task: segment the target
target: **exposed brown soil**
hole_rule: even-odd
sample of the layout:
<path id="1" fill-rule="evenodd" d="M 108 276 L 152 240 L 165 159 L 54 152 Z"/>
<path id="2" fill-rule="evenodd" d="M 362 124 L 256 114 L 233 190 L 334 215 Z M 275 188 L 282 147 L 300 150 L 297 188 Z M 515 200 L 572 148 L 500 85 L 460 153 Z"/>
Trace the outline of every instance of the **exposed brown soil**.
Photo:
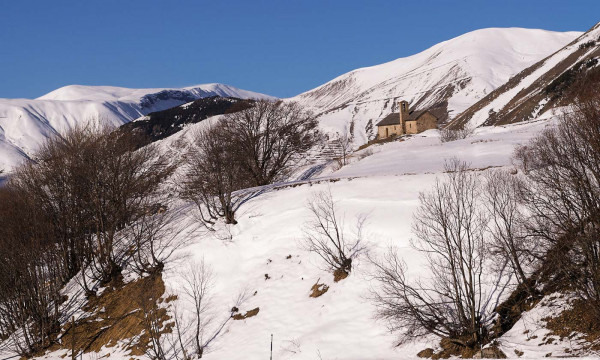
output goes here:
<path id="1" fill-rule="evenodd" d="M 259 307 L 256 308 L 248 311 L 244 314 L 239 314 L 239 313 L 232 316 L 232 319 L 235 320 L 243 320 L 252 317 L 256 316 L 259 312 Z"/>
<path id="2" fill-rule="evenodd" d="M 114 347 L 120 342 L 127 343 L 125 349 L 133 356 L 139 356 L 146 353 L 150 340 L 145 329 L 144 316 L 150 313 L 159 323 L 162 329 L 161 333 L 169 333 L 172 329 L 172 323 L 167 323 L 170 319 L 165 308 L 158 306 L 163 303 L 175 300 L 176 296 L 163 297 L 165 289 L 160 273 L 125 284 L 119 279 L 112 281 L 101 295 L 90 297 L 83 309 L 88 315 L 75 320 L 64 325 L 58 342 L 48 350 L 54 351 L 62 349 L 79 353 L 98 352 L 104 347 Z"/>
<path id="3" fill-rule="evenodd" d="M 562 339 L 572 339 L 578 335 L 582 335 L 586 342 L 591 344 L 582 350 L 600 350 L 600 323 L 595 316 L 593 311 L 590 311 L 589 304 L 582 300 L 573 300 L 571 309 L 566 310 L 556 317 L 543 319 L 546 323 L 546 327 L 553 332 L 549 335 L 554 335 Z M 548 342 L 552 338 L 548 336 Z"/>
<path id="4" fill-rule="evenodd" d="M 435 353 L 433 349 L 429 348 L 427 348 L 417 353 L 417 355 L 418 357 L 423 358 L 431 358 L 434 354 Z"/>
<path id="5" fill-rule="evenodd" d="M 493 344 L 482 351 L 477 348 L 466 347 L 450 340 L 450 339 L 445 338 L 440 341 L 441 350 L 436 353 L 433 349 L 429 348 L 423 350 L 417 354 L 418 357 L 425 358 L 430 358 L 434 360 L 443 359 L 447 359 L 451 357 L 472 358 L 489 358 L 502 359 L 507 357 L 498 347 L 497 344 Z"/>
<path id="6" fill-rule="evenodd" d="M 328 291 L 329 287 L 328 285 L 324 284 L 319 284 L 319 280 L 317 280 L 317 281 L 311 288 L 311 292 L 310 297 L 315 298 L 319 297 Z"/>
<path id="7" fill-rule="evenodd" d="M 348 277 L 349 275 L 349 274 L 346 270 L 342 269 L 336 269 L 333 274 L 334 276 L 334 282 L 336 282 L 336 283 Z"/>

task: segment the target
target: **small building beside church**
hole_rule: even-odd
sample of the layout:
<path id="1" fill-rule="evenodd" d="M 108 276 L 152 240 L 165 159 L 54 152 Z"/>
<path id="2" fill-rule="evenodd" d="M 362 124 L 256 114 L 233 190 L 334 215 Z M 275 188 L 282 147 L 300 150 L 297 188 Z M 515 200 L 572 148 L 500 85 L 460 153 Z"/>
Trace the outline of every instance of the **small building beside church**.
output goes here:
<path id="1" fill-rule="evenodd" d="M 377 131 L 378 139 L 382 139 L 394 136 L 408 134 L 416 134 L 431 129 L 437 129 L 437 117 L 427 110 L 417 111 L 410 111 L 408 102 L 404 101 L 400 101 L 398 105 L 399 109 L 399 112 L 390 114 L 383 118 L 377 125 L 378 133 Z"/>

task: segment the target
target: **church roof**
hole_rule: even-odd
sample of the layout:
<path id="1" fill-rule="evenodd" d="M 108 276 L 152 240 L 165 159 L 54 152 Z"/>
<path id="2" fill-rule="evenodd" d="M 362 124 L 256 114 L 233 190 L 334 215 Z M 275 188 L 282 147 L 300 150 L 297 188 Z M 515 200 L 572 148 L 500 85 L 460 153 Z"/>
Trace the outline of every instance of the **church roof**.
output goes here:
<path id="1" fill-rule="evenodd" d="M 407 120 L 408 121 L 412 121 L 416 120 L 422 115 L 427 112 L 429 112 L 426 110 L 423 110 L 419 111 L 411 111 Z"/>
<path id="2" fill-rule="evenodd" d="M 376 126 L 396 125 L 400 124 L 399 113 L 391 113 L 382 119 Z"/>
<path id="3" fill-rule="evenodd" d="M 378 126 L 395 125 L 399 125 L 400 123 L 399 113 L 391 113 L 385 117 L 378 123 L 375 125 Z M 421 110 L 419 111 L 410 111 L 408 119 L 405 120 L 408 121 L 414 121 L 416 120 L 422 115 L 429 112 L 428 110 Z M 436 116 L 430 113 L 431 115 Z"/>

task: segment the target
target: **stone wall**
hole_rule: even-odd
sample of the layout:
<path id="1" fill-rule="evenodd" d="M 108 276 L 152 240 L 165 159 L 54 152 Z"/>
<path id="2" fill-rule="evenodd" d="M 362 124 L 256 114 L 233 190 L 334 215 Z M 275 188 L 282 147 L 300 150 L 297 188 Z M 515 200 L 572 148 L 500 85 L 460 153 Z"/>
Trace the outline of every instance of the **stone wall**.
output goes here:
<path id="1" fill-rule="evenodd" d="M 386 138 L 390 136 L 397 135 L 402 135 L 401 127 L 400 124 L 395 124 L 397 125 L 378 126 L 378 139 L 381 139 Z"/>

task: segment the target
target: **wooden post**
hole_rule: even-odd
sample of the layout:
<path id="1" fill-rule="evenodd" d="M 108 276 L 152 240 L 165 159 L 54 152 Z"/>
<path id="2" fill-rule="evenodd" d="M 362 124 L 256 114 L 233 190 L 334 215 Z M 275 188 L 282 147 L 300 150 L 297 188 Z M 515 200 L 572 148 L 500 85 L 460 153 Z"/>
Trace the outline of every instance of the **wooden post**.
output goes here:
<path id="1" fill-rule="evenodd" d="M 76 343 L 75 332 L 75 321 L 74 316 L 72 316 L 71 321 L 72 342 L 71 343 L 71 358 L 72 360 L 76 360 L 75 343 Z"/>
<path id="2" fill-rule="evenodd" d="M 272 360 L 273 344 L 273 334 L 271 334 L 271 347 L 270 356 L 270 360 Z"/>

